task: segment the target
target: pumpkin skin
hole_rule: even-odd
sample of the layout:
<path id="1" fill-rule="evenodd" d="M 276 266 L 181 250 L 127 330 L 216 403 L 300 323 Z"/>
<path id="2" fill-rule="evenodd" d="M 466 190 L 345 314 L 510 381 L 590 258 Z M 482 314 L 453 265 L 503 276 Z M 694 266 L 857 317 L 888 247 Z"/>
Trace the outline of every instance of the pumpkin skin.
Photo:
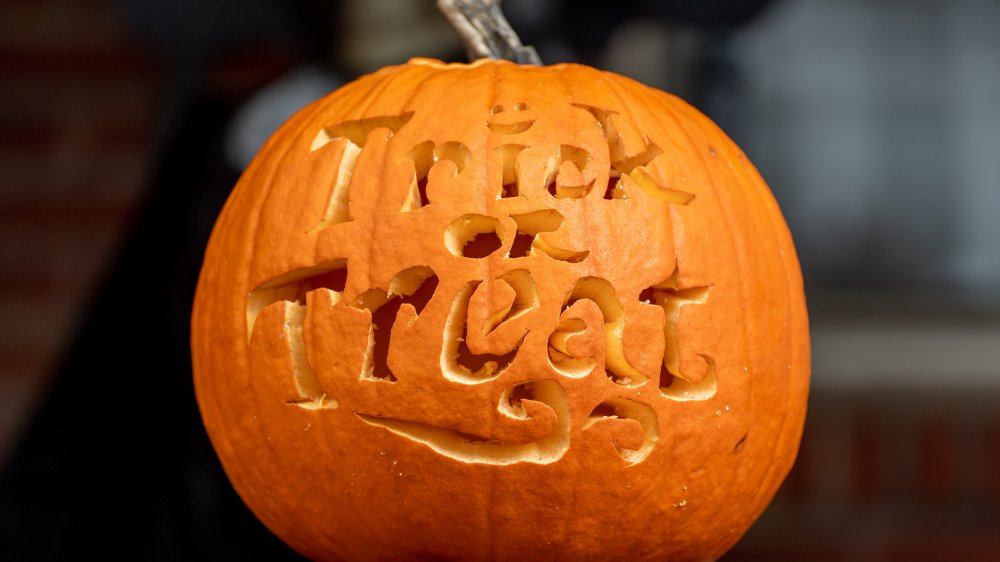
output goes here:
<path id="1" fill-rule="evenodd" d="M 707 118 L 679 99 L 620 76 L 577 65 L 534 67 L 482 60 L 466 65 L 418 59 L 361 78 L 300 111 L 272 137 L 241 178 L 217 221 L 205 257 L 191 319 L 196 396 L 211 440 L 235 489 L 262 522 L 296 551 L 316 559 L 602 559 L 709 560 L 723 555 L 762 513 L 794 461 L 804 420 L 809 374 L 808 328 L 800 271 L 790 234 L 767 187 L 743 153 Z"/>

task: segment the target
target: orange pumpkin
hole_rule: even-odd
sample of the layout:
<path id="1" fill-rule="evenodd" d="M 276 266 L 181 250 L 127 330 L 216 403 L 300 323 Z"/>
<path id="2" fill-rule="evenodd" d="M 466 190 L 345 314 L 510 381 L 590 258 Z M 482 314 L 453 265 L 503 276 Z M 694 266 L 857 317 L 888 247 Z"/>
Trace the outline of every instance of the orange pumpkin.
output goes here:
<path id="1" fill-rule="evenodd" d="M 419 59 L 359 79 L 301 111 L 274 135 L 239 181 L 216 225 L 205 259 L 194 306 L 192 345 L 197 398 L 215 448 L 237 492 L 268 528 L 305 556 L 327 559 L 608 559 L 704 560 L 721 556 L 765 509 L 793 462 L 804 421 L 809 372 L 808 328 L 800 272 L 792 242 L 774 199 L 744 154 L 708 119 L 677 98 L 616 75 L 577 65 L 537 67 L 482 60 L 466 65 Z"/>

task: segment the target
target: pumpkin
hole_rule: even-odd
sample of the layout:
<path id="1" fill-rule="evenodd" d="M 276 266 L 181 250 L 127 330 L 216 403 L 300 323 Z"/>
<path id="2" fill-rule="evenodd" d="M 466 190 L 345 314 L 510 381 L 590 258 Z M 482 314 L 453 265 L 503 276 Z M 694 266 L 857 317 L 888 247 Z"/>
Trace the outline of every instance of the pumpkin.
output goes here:
<path id="1" fill-rule="evenodd" d="M 721 556 L 762 513 L 794 461 L 804 420 L 809 371 L 808 328 L 799 266 L 789 233 L 770 191 L 742 152 L 707 118 L 678 98 L 616 75 L 577 65 L 529 66 L 484 59 L 466 65 L 416 59 L 360 78 L 299 112 L 271 138 L 238 182 L 215 226 L 201 272 L 192 319 L 192 349 L 197 396 L 207 430 L 235 490 L 263 523 L 296 551 L 317 559 L 606 559 L 705 560 Z"/>

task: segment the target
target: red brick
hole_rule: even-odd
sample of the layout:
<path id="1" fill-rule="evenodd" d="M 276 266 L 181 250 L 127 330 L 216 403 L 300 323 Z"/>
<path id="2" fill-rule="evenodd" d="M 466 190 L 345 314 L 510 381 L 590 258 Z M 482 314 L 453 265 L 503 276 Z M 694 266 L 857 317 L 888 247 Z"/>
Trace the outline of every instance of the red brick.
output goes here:
<path id="1" fill-rule="evenodd" d="M 66 335 L 75 322 L 78 305 L 73 301 L 78 301 L 80 295 L 76 293 L 75 298 L 65 298 L 34 302 L 18 301 L 12 302 L 5 298 L 0 304 L 4 311 L 4 318 L 0 319 L 0 338 L 6 343 L 4 347 L 53 350 L 61 348 Z"/>
<path id="2" fill-rule="evenodd" d="M 14 381 L 7 384 L 14 384 L 18 381 L 27 378 L 37 378 L 45 373 L 52 365 L 57 356 L 54 346 L 50 343 L 45 344 L 36 346 L 0 344 L 0 379 L 7 381 Z"/>
<path id="3" fill-rule="evenodd" d="M 104 201 L 77 197 L 75 198 L 50 198 L 42 200 L 16 200 L 0 198 L 0 236 L 0 240 L 18 236 L 11 232 L 15 227 L 56 228 L 79 228 L 83 229 L 123 224 L 131 216 L 132 206 L 123 200 Z"/>
<path id="4" fill-rule="evenodd" d="M 4 76 L 0 96 L 0 122 L 7 124 L 51 124 L 57 126 L 74 120 L 92 124 L 115 125 L 132 125 L 148 128 L 152 125 L 156 99 L 155 76 L 108 76 L 97 74 L 79 75 L 52 74 L 36 76 Z"/>
<path id="5" fill-rule="evenodd" d="M 38 279 L 42 288 L 48 286 L 58 291 L 57 295 L 41 297 L 61 300 L 70 299 L 63 307 L 86 295 L 105 265 L 111 249 L 119 231 L 114 225 L 96 225 L 87 229 L 73 228 L 41 228 L 0 229 L 0 239 L 6 242 L 0 246 L 0 278 L 9 289 L 23 287 Z M 11 292 L 0 293 L 0 310 L 6 311 L 0 317 L 0 325 L 15 319 L 10 308 L 30 302 L 31 291 Z"/>
<path id="6" fill-rule="evenodd" d="M 8 123 L 3 126 L 3 134 L 0 138 L 0 150 L 32 151 L 41 152 L 52 150 L 65 137 L 65 130 L 51 119 L 44 122 L 24 123 Z M 152 138 L 149 129 L 134 125 L 99 124 L 88 128 L 84 136 L 91 138 L 90 147 L 97 150 L 122 151 L 135 151 L 141 154 Z"/>
<path id="7" fill-rule="evenodd" d="M 131 201 L 141 189 L 149 156 L 133 151 L 92 153 L 69 149 L 57 154 L 34 154 L 27 152 L 0 151 L 0 165 L 5 183 L 3 196 L 19 199 L 62 199 L 77 200 L 81 198 L 90 198 L 95 201 L 112 202 Z"/>
<path id="8" fill-rule="evenodd" d="M 115 16 L 111 3 L 105 0 L 100 2 L 56 2 L 49 0 L 27 0 L 19 1 L 5 0 L 0 6 L 0 50 L 14 50 L 28 48 L 44 48 L 58 50 L 77 48 L 119 48 L 125 42 L 121 23 Z"/>
<path id="9" fill-rule="evenodd" d="M 116 49 L 97 49 L 56 51 L 45 49 L 2 49 L 0 53 L 0 74 L 7 76 L 26 76 L 35 77 L 49 75 L 67 76 L 140 77 L 150 77 L 154 72 L 154 68 L 150 61 L 134 50 Z"/>
<path id="10" fill-rule="evenodd" d="M 976 533 L 966 530 L 946 528 L 937 532 L 926 532 L 907 534 L 897 534 L 885 554 L 885 560 L 892 562 L 929 562 L 950 561 L 973 562 L 995 562 L 1000 556 L 1000 529 L 991 529 L 985 528 Z"/>
<path id="11" fill-rule="evenodd" d="M 859 415 L 855 418 L 852 432 L 853 486 L 854 497 L 863 504 L 869 504 L 874 503 L 884 498 L 886 490 L 886 478 L 888 470 L 885 447 L 884 431 L 881 421 L 877 416 L 868 413 Z"/>
<path id="12" fill-rule="evenodd" d="M 985 468 L 984 475 L 986 480 L 984 487 L 987 494 L 986 499 L 1000 510 L 1000 418 L 992 422 L 986 429 L 982 445 Z"/>
<path id="13" fill-rule="evenodd" d="M 934 417 L 924 421 L 919 431 L 918 444 L 918 493 L 921 499 L 931 504 L 940 504 L 952 500 L 955 490 L 955 468 L 954 464 L 955 452 L 954 427 L 944 417 Z"/>

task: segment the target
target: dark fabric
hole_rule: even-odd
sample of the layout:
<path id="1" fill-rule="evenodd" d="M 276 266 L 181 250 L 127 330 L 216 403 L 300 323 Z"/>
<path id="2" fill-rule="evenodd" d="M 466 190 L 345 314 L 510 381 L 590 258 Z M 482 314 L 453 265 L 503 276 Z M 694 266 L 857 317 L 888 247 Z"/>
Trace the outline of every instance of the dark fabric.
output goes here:
<path id="1" fill-rule="evenodd" d="M 226 104 L 202 98 L 192 104 L 164 149 L 148 198 L 121 253 L 55 376 L 51 391 L 0 480 L 0 560 L 62 560 L 119 558 L 129 560 L 268 560 L 295 559 L 295 555 L 256 520 L 231 488 L 211 447 L 201 423 L 193 391 L 188 338 L 191 303 L 202 256 L 213 223 L 238 175 L 223 164 L 222 137 L 231 109 Z"/>

